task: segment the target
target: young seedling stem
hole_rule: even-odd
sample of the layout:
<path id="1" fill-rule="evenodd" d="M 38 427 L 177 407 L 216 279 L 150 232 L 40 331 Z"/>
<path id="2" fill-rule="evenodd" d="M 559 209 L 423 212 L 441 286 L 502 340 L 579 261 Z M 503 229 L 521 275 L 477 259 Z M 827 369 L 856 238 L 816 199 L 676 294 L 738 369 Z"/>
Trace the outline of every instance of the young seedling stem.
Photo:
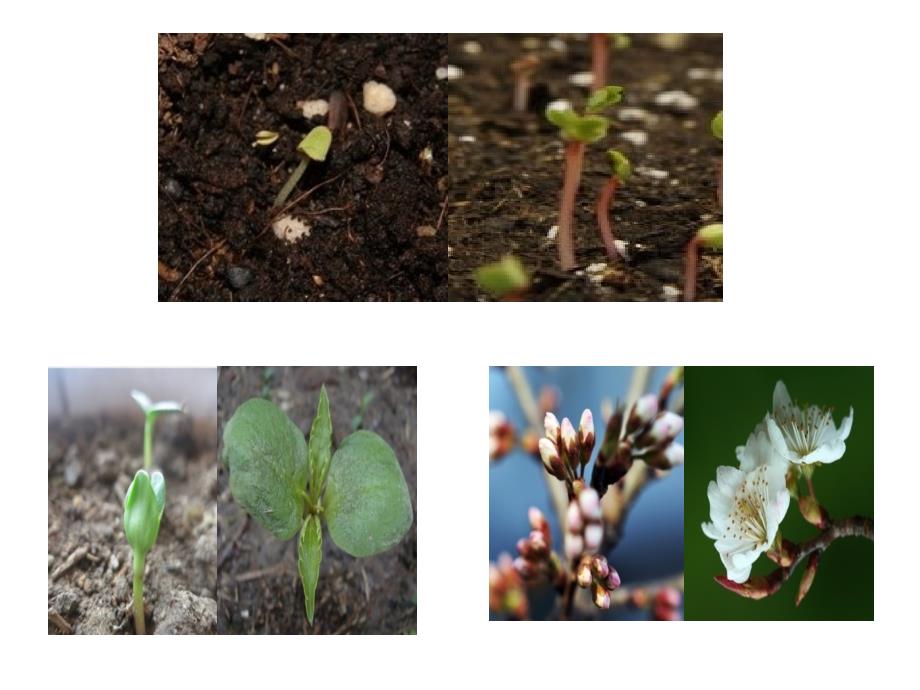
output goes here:
<path id="1" fill-rule="evenodd" d="M 157 472 L 150 474 L 142 469 L 137 471 L 125 497 L 124 506 L 124 528 L 127 540 L 133 550 L 133 604 L 136 634 L 145 634 L 144 590 L 143 586 L 146 555 L 155 544 L 165 504 L 165 482 L 161 473 Z"/>
<path id="2" fill-rule="evenodd" d="M 721 248 L 723 240 L 723 227 L 720 223 L 704 226 L 690 242 L 687 251 L 684 296 L 685 301 L 694 301 L 697 275 L 698 252 L 703 248 Z"/>
<path id="3" fill-rule="evenodd" d="M 181 403 L 172 401 L 165 401 L 153 403 L 147 395 L 140 391 L 135 390 L 130 393 L 132 397 L 142 410 L 145 416 L 144 437 L 143 447 L 144 455 L 144 469 L 149 471 L 153 462 L 153 435 L 156 418 L 161 414 L 168 413 L 180 413 L 184 411 L 184 407 Z"/>
<path id="4" fill-rule="evenodd" d="M 582 173 L 585 148 L 585 142 L 576 140 L 566 141 L 565 148 L 564 174 L 558 235 L 559 241 L 559 252 L 562 271 L 570 271 L 576 267 L 574 244 L 574 214 L 575 202 L 580 183 L 580 178 Z"/>
<path id="5" fill-rule="evenodd" d="M 631 173 L 631 166 L 627 157 L 618 151 L 612 149 L 607 151 L 613 168 L 611 177 L 603 188 L 598 198 L 597 211 L 598 225 L 608 258 L 611 262 L 616 259 L 617 251 L 613 233 L 610 212 L 618 186 L 625 183 Z"/>
<path id="6" fill-rule="evenodd" d="M 532 85 L 532 77 L 539 64 L 539 58 L 535 55 L 530 54 L 523 56 L 509 65 L 514 76 L 513 109 L 517 112 L 525 112 L 528 106 L 530 90 Z"/>
<path id="7" fill-rule="evenodd" d="M 136 634 L 141 635 L 145 635 L 145 617 L 143 587 L 143 582 L 145 567 L 145 554 L 135 551 L 133 555 L 133 601 L 135 628 Z"/>
<path id="8" fill-rule="evenodd" d="M 273 204 L 272 210 L 282 206 L 298 183 L 306 170 L 310 160 L 324 161 L 330 147 L 332 135 L 330 129 L 324 126 L 318 126 L 303 138 L 297 148 L 298 152 L 302 158 L 276 197 Z"/>
<path id="9" fill-rule="evenodd" d="M 592 51 L 592 59 L 593 87 L 595 90 L 603 87 L 607 82 L 607 68 L 609 57 L 609 43 L 608 34 L 604 33 L 591 33 Z"/>

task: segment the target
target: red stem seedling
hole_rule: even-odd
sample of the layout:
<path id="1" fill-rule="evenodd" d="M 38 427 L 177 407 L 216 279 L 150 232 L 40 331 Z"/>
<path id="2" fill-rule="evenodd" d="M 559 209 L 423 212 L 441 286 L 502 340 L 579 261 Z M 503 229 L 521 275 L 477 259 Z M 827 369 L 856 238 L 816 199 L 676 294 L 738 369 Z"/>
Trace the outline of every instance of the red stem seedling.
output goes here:
<path id="1" fill-rule="evenodd" d="M 689 243 L 687 252 L 684 295 L 685 301 L 695 301 L 698 255 L 700 250 L 704 248 L 723 248 L 723 232 L 722 223 L 706 225 L 699 230 L 697 234 Z"/>
<path id="2" fill-rule="evenodd" d="M 516 112 L 526 112 L 529 100 L 530 91 L 532 84 L 532 77 L 538 66 L 540 61 L 536 55 L 530 54 L 521 57 L 510 64 L 510 68 L 514 76 L 513 109 Z"/>
<path id="3" fill-rule="evenodd" d="M 596 114 L 621 100 L 623 89 L 618 86 L 608 86 L 593 93 L 588 102 L 584 117 L 575 112 L 567 102 L 550 104 L 546 111 L 546 116 L 549 121 L 559 127 L 565 144 L 565 155 L 563 181 L 558 228 L 558 244 L 561 267 L 563 271 L 571 271 L 576 267 L 574 244 L 574 209 L 582 171 L 586 143 L 593 143 L 605 137 L 610 124 L 609 118 Z"/>
<path id="4" fill-rule="evenodd" d="M 592 55 L 593 89 L 600 89 L 606 84 L 607 68 L 609 57 L 609 43 L 608 34 L 604 33 L 591 33 Z"/>
<path id="5" fill-rule="evenodd" d="M 597 209 L 598 224 L 602 240 L 609 260 L 613 262 L 618 254 L 612 228 L 612 223 L 610 213 L 618 186 L 625 184 L 631 174 L 631 165 L 627 157 L 619 151 L 611 149 L 607 152 L 610 158 L 612 167 L 612 173 L 610 178 L 603 188 L 598 198 Z M 624 260 L 626 257 L 625 248 L 622 252 Z"/>

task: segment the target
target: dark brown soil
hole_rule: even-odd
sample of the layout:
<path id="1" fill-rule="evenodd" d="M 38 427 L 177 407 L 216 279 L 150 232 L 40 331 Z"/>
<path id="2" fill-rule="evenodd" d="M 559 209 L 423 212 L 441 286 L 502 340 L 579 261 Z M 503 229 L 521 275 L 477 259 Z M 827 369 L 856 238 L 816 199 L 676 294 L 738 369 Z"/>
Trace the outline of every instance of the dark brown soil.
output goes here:
<path id="1" fill-rule="evenodd" d="M 435 80 L 436 68 L 446 63 L 447 39 L 445 34 L 403 35 L 283 34 L 272 40 L 256 41 L 239 34 L 160 34 L 159 39 L 159 237 L 158 294 L 161 301 L 447 300 L 446 218 L 441 218 L 446 198 L 447 124 L 446 82 Z M 303 136 L 325 118 L 306 120 L 296 102 L 329 97 L 336 88 L 345 92 L 352 102 L 346 133 L 336 136 L 326 163 L 311 163 L 289 200 L 321 183 L 326 183 L 288 212 L 312 225 L 312 235 L 289 245 L 271 231 L 271 203 L 299 159 L 295 149 Z M 396 109 L 380 119 L 362 108 L 362 84 L 371 79 L 389 85 L 397 95 Z M 256 131 L 277 131 L 281 137 L 271 146 L 252 147 Z M 436 236 L 418 236 L 419 226 L 436 227 Z M 429 146 L 434 160 L 428 166 L 419 157 Z"/>
<path id="2" fill-rule="evenodd" d="M 131 551 L 123 531 L 123 498 L 137 469 L 143 467 L 142 448 L 143 422 L 139 419 L 85 418 L 49 423 L 49 471 L 48 580 L 49 633 L 73 632 L 87 634 L 133 633 Z M 167 415 L 158 420 L 154 440 L 154 464 L 163 471 L 166 481 L 166 507 L 156 544 L 147 556 L 145 585 L 148 634 L 204 634 L 216 632 L 216 462 L 214 441 L 196 442 L 189 418 Z M 67 571 L 57 574 L 71 556 L 86 551 Z"/>
<path id="3" fill-rule="evenodd" d="M 222 466 L 219 472 L 220 497 L 218 515 L 218 628 L 221 633 L 342 634 L 414 634 L 416 626 L 416 521 L 402 541 L 391 550 L 369 558 L 354 559 L 336 547 L 324 526 L 323 552 L 313 627 L 307 624 L 302 587 L 297 568 L 297 538 L 282 543 L 252 519 L 233 501 L 226 469 Z M 336 444 L 351 432 L 351 425 L 366 393 L 374 392 L 363 418 L 363 427 L 378 433 L 393 447 L 409 487 L 414 511 L 416 507 L 416 386 L 415 368 L 276 368 L 222 367 L 218 381 L 218 406 L 219 432 L 238 406 L 250 398 L 263 395 L 277 403 L 304 432 L 309 432 L 321 385 L 327 386 Z"/>
<path id="4" fill-rule="evenodd" d="M 605 150 L 614 147 L 629 155 L 633 166 L 667 171 L 668 179 L 658 180 L 636 173 L 617 194 L 613 209 L 614 234 L 632 244 L 630 263 L 608 267 L 601 282 L 593 283 L 585 273 L 568 275 L 559 271 L 557 247 L 546 235 L 558 221 L 562 168 L 562 148 L 558 130 L 546 122 L 543 112 L 550 99 L 567 98 L 582 110 L 588 89 L 569 85 L 568 75 L 592 69 L 587 40 L 571 35 L 558 35 L 568 46 L 563 54 L 548 46 L 549 35 L 539 35 L 542 64 L 535 76 L 529 113 L 515 114 L 511 109 L 512 82 L 508 64 L 523 54 L 520 35 L 450 35 L 449 62 L 465 69 L 465 76 L 450 83 L 449 108 L 450 202 L 449 206 L 450 300 L 483 299 L 472 278 L 473 269 L 509 254 L 517 255 L 533 276 L 530 300 L 662 300 L 664 285 L 682 290 L 685 246 L 703 224 L 722 220 L 715 194 L 722 143 L 710 134 L 710 120 L 722 107 L 722 81 L 713 79 L 690 80 L 688 68 L 722 68 L 722 35 L 692 35 L 680 50 L 662 50 L 649 35 L 631 35 L 633 47 L 612 53 L 607 82 L 625 87 L 625 99 L 610 111 L 614 124 L 607 138 L 588 147 L 576 211 L 576 258 L 580 270 L 593 263 L 607 263 L 597 226 L 595 207 L 598 193 L 611 173 Z M 719 253 L 703 252 L 697 299 L 720 300 L 722 293 L 722 259 Z M 682 90 L 698 98 L 698 106 L 683 114 L 654 104 L 656 93 Z M 623 122 L 616 117 L 619 108 L 642 107 L 655 121 Z M 624 131 L 637 129 L 648 132 L 648 144 L 637 147 L 618 136 Z M 473 39 L 483 47 L 480 54 L 468 54 L 462 44 Z M 476 138 L 474 142 L 460 141 L 461 136 Z"/>

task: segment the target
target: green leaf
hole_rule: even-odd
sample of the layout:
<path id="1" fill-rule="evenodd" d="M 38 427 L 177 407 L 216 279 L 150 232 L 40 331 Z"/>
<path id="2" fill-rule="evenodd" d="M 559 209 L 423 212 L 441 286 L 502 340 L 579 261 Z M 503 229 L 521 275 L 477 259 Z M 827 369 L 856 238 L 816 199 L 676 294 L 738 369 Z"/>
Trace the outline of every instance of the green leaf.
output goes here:
<path id="1" fill-rule="evenodd" d="M 258 522 L 279 539 L 286 540 L 298 532 L 304 512 L 309 465 L 306 441 L 299 428 L 274 404 L 261 398 L 253 398 L 240 405 L 226 425 L 223 434 L 224 453 L 230 472 L 230 487 L 235 500 Z"/>
<path id="2" fill-rule="evenodd" d="M 329 467 L 332 451 L 332 425 L 327 394 L 324 384 L 321 389 L 316 414 L 312 424 L 309 441 L 309 459 L 311 471 L 311 495 L 314 501 L 319 500 Z"/>
<path id="3" fill-rule="evenodd" d="M 610 159 L 614 175 L 620 179 L 624 183 L 628 180 L 631 175 L 631 163 L 626 155 L 616 150 L 610 148 L 607 152 Z"/>
<path id="4" fill-rule="evenodd" d="M 322 528 L 319 516 L 311 514 L 304 523 L 300 535 L 298 554 L 298 568 L 303 586 L 305 602 L 305 609 L 308 621 L 312 625 L 314 616 L 315 594 L 322 556 Z"/>
<path id="5" fill-rule="evenodd" d="M 622 98 L 624 89 L 620 86 L 611 85 L 600 88 L 592 93 L 588 101 L 586 109 L 587 113 L 597 113 L 608 107 L 620 102 Z"/>
<path id="6" fill-rule="evenodd" d="M 710 224 L 703 227 L 698 231 L 697 235 L 700 241 L 699 243 L 701 247 L 710 248 L 723 248 L 723 227 L 720 222 L 719 224 Z"/>
<path id="7" fill-rule="evenodd" d="M 474 277 L 480 288 L 496 297 L 500 298 L 510 294 L 524 292 L 530 287 L 530 278 L 520 261 L 515 256 L 506 256 L 501 261 L 483 266 L 476 269 Z"/>
<path id="8" fill-rule="evenodd" d="M 325 511 L 331 538 L 341 549 L 356 557 L 368 556 L 385 551 L 399 542 L 412 524 L 413 512 L 407 485 L 393 450 L 381 437 L 370 431 L 362 430 L 349 435 L 338 448 L 332 459 L 324 500 Z"/>
<path id="9" fill-rule="evenodd" d="M 303 139 L 298 146 L 298 150 L 311 159 L 317 161 L 324 161 L 326 157 L 331 144 L 332 133 L 326 126 L 318 126 L 309 132 Z"/>
<path id="10" fill-rule="evenodd" d="M 713 119 L 711 123 L 711 128 L 712 134 L 720 140 L 724 139 L 723 138 L 723 113 L 721 110 Z"/>
<path id="11" fill-rule="evenodd" d="M 610 122 L 607 118 L 597 115 L 580 116 L 573 109 L 562 109 L 549 107 L 545 112 L 546 118 L 561 129 L 564 138 L 592 143 L 606 136 Z"/>
<path id="12" fill-rule="evenodd" d="M 548 107 L 545 112 L 547 120 L 560 128 L 565 129 L 580 117 L 570 108 Z"/>
<path id="13" fill-rule="evenodd" d="M 146 471 L 142 469 L 137 471 L 125 497 L 124 508 L 124 527 L 127 540 L 136 553 L 145 554 L 152 548 L 156 541 L 161 518 L 165 504 L 165 483 L 161 473 L 155 472 L 152 480 Z"/>
<path id="14" fill-rule="evenodd" d="M 136 390 L 131 390 L 131 396 L 143 411 L 146 416 L 154 415 L 155 416 L 164 413 L 179 413 L 184 412 L 184 404 L 174 401 L 163 401 L 155 403 L 143 392 Z"/>

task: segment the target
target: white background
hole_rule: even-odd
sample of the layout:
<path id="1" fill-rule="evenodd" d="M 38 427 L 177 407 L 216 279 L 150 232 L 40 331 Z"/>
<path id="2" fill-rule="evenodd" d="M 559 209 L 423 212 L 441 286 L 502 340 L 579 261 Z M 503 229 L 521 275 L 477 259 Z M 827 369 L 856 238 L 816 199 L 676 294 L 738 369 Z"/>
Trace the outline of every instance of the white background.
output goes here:
<path id="1" fill-rule="evenodd" d="M 3 404 L 3 498 L 2 617 L 4 685 L 11 687 L 290 687 L 548 687 L 579 683 L 610 687 L 660 687 L 673 684 L 756 687 L 886 687 L 916 675 L 918 453 L 914 410 L 917 387 L 917 24 L 902 2 L 638 3 L 585 1 L 586 10 L 540 2 L 172 2 L 145 3 L 51 3 L 4 6 L 2 52 L 3 222 L 2 262 L 3 336 L 8 372 Z M 725 304 L 157 304 L 153 263 L 157 248 L 156 32 L 256 30 L 294 31 L 722 31 L 725 35 L 725 103 L 729 126 L 725 153 Z M 418 637 L 342 638 L 86 638 L 46 636 L 46 379 L 48 366 L 209 366 L 217 364 L 398 364 L 419 366 Z M 665 364 L 870 364 L 876 366 L 876 623 L 499 624 L 486 622 L 487 472 L 486 452 L 487 364 Z"/>

